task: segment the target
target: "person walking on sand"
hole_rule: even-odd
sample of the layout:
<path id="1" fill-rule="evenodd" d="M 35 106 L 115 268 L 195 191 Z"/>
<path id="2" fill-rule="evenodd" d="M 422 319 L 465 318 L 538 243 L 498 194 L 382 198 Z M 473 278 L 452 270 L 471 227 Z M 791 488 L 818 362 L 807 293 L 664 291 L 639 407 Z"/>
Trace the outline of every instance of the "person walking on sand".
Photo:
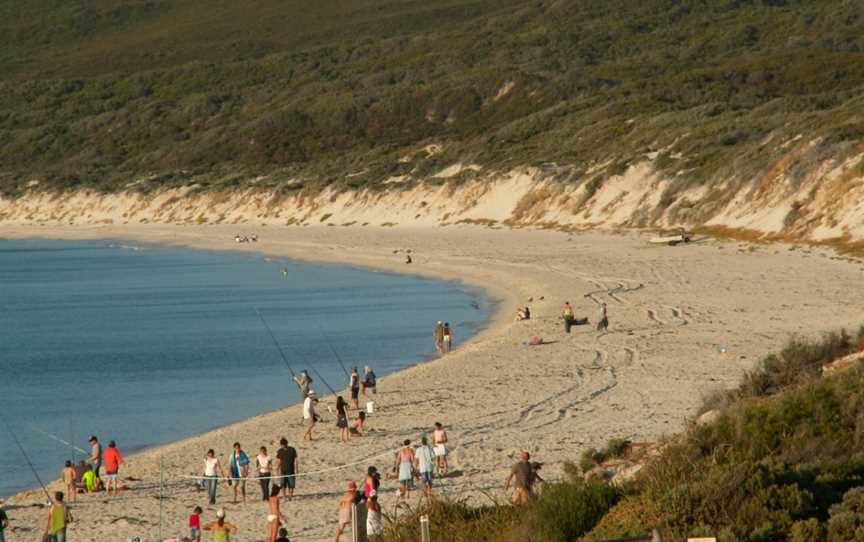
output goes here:
<path id="1" fill-rule="evenodd" d="M 569 302 L 565 302 L 564 307 L 562 311 L 562 319 L 564 323 L 565 333 L 570 333 L 570 328 L 574 325 L 575 317 L 572 307 Z"/>
<path id="2" fill-rule="evenodd" d="M 190 532 L 190 542 L 201 542 L 201 515 L 203 511 L 200 506 L 195 506 L 192 513 L 189 517 L 188 524 Z"/>
<path id="3" fill-rule="evenodd" d="M 433 444 L 433 449 L 438 469 L 439 476 L 446 476 L 448 472 L 447 449 L 446 445 L 448 441 L 448 436 L 441 423 L 437 422 L 434 425 L 432 440 Z"/>
<path id="4" fill-rule="evenodd" d="M 262 501 L 267 502 L 270 496 L 270 489 L 272 460 L 267 451 L 266 447 L 262 446 L 256 458 L 256 462 L 258 477 L 262 492 Z"/>
<path id="5" fill-rule="evenodd" d="M 426 496 L 431 496 L 432 492 L 432 485 L 434 466 L 434 453 L 432 449 L 428 444 L 427 437 L 424 435 L 421 439 L 421 445 L 415 450 L 416 466 L 424 487 L 424 492 Z"/>
<path id="6" fill-rule="evenodd" d="M 72 522 L 73 518 L 70 511 L 64 502 L 64 493 L 59 491 L 55 493 L 53 501 L 50 507 L 49 507 L 45 532 L 46 537 L 50 536 L 51 542 L 67 542 L 66 533 L 68 524 Z"/>
<path id="7" fill-rule="evenodd" d="M 448 353 L 451 351 L 451 347 L 453 340 L 453 335 L 452 330 L 449 324 L 445 322 L 442 329 L 442 347 L 444 353 Z"/>
<path id="8" fill-rule="evenodd" d="M 520 461 L 513 466 L 505 481 L 505 491 L 509 489 L 511 482 L 515 479 L 515 491 L 512 498 L 513 505 L 526 505 L 533 496 L 533 487 L 536 480 L 534 470 L 530 461 L 530 455 L 527 451 L 523 451 L 520 455 Z"/>
<path id="9" fill-rule="evenodd" d="M 443 321 L 438 321 L 435 328 L 433 332 L 433 337 L 435 345 L 435 349 L 438 354 L 443 352 Z"/>
<path id="10" fill-rule="evenodd" d="M 398 472 L 398 478 L 400 485 L 400 499 L 405 498 L 410 498 L 410 492 L 413 481 L 413 469 L 415 461 L 415 457 L 414 450 L 410 447 L 411 441 L 407 439 L 403 442 L 403 447 L 398 450 L 395 455 L 395 461 L 394 470 Z"/>
<path id="11" fill-rule="evenodd" d="M 366 397 L 366 390 L 371 390 L 372 395 L 376 394 L 377 381 L 376 376 L 374 372 L 370 366 L 364 366 L 364 378 L 361 384 L 361 391 L 364 397 Z"/>
<path id="12" fill-rule="evenodd" d="M 100 477 L 100 469 L 102 465 L 102 447 L 95 435 L 89 438 L 89 442 L 91 446 L 91 452 L 89 457 L 89 461 L 93 468 L 96 477 Z"/>
<path id="13" fill-rule="evenodd" d="M 225 520 L 226 515 L 224 510 L 220 508 L 216 513 L 217 519 L 216 521 L 206 524 L 202 528 L 202 530 L 213 532 L 213 542 L 230 542 L 230 534 L 237 531 L 237 527 Z"/>
<path id="14" fill-rule="evenodd" d="M 344 531 L 352 522 L 352 506 L 356 503 L 357 495 L 357 484 L 352 481 L 348 483 L 345 493 L 340 497 L 339 504 L 339 522 L 336 533 L 335 541 L 339 542 L 340 538 Z"/>
<path id="15" fill-rule="evenodd" d="M 337 420 L 336 425 L 340 432 L 340 441 L 344 443 L 348 442 L 350 438 L 348 427 L 347 412 L 347 405 L 342 396 L 338 396 L 336 402 Z"/>
<path id="16" fill-rule="evenodd" d="M 602 303 L 600 307 L 600 311 L 598 316 L 597 331 L 603 333 L 607 332 L 609 324 L 607 312 L 607 303 Z"/>
<path id="17" fill-rule="evenodd" d="M 366 500 L 367 513 L 366 526 L 366 532 L 368 536 L 371 536 L 383 534 L 383 520 L 381 506 L 378 501 L 378 495 L 376 490 L 372 490 L 369 494 Z"/>
<path id="18" fill-rule="evenodd" d="M 75 481 L 76 475 L 76 471 L 71 462 L 73 461 L 67 460 L 61 475 L 66 490 L 66 494 L 70 496 L 70 501 L 76 501 L 77 490 Z M 0 542 L 2 542 L 2 538 L 0 538 Z"/>
<path id="19" fill-rule="evenodd" d="M 207 487 L 208 492 L 209 504 L 216 505 L 216 496 L 219 476 L 224 477 L 224 472 L 218 459 L 215 455 L 214 449 L 209 449 L 205 457 L 203 477 Z"/>
<path id="20" fill-rule="evenodd" d="M 298 457 L 297 450 L 293 447 L 289 446 L 286 437 L 280 438 L 280 448 L 277 452 L 277 456 L 279 463 L 279 469 L 281 477 L 281 481 L 284 497 L 290 502 L 293 498 L 296 478 L 295 477 L 298 472 Z"/>
<path id="21" fill-rule="evenodd" d="M 352 404 L 354 409 L 359 409 L 359 401 L 360 383 L 360 379 L 358 371 L 357 366 L 353 366 L 350 376 L 350 392 Z"/>
<path id="22" fill-rule="evenodd" d="M 118 485 L 118 475 L 120 465 L 125 464 L 125 460 L 117 448 L 114 440 L 111 440 L 104 452 L 103 459 L 106 471 L 107 482 L 106 489 L 110 496 L 112 489 L 116 496 Z"/>
<path id="23" fill-rule="evenodd" d="M 275 542 L 276 540 L 279 528 L 286 520 L 284 515 L 280 512 L 280 501 L 279 494 L 281 490 L 278 484 L 273 484 L 270 489 L 269 506 L 269 514 L 267 518 L 267 542 Z"/>
<path id="24" fill-rule="evenodd" d="M 303 436 L 303 440 L 313 441 L 313 437 L 312 433 L 317 419 L 317 415 L 315 409 L 315 405 L 318 401 L 316 394 L 314 390 L 309 390 L 306 399 L 304 400 L 303 413 L 303 418 L 306 429 Z"/>
<path id="25" fill-rule="evenodd" d="M 233 450 L 229 460 L 229 467 L 233 496 L 233 503 L 237 504 L 237 494 L 239 489 L 242 496 L 242 502 L 246 503 L 246 479 L 249 474 L 250 460 L 238 441 L 233 444 Z"/>

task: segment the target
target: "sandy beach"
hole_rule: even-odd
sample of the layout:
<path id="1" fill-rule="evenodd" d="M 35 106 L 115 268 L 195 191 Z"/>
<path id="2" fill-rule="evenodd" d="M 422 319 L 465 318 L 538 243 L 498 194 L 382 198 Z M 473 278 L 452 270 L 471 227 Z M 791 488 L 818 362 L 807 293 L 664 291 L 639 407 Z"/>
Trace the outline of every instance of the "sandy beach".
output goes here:
<path id="1" fill-rule="evenodd" d="M 255 227 L 244 225 L 1 226 L 3 238 L 122 239 L 202 248 L 254 251 L 267 255 L 352 264 L 457 280 L 483 287 L 501 303 L 487 329 L 457 351 L 381 379 L 367 436 L 340 445 L 333 415 L 326 414 L 313 443 L 302 442 L 299 404 L 130 456 L 120 478 L 136 478 L 121 496 L 84 495 L 71 507 L 77 521 L 69 528 L 71 541 L 155 540 L 160 531 L 160 500 L 154 486 L 162 476 L 170 484 L 161 507 L 161 532 L 166 537 L 186 534 L 187 517 L 194 505 L 202 505 L 206 522 L 220 506 L 239 528 L 236 541 L 264 541 L 267 510 L 255 483 L 249 482 L 249 503 L 231 505 L 228 485 L 220 485 L 218 506 L 206 506 L 206 494 L 195 490 L 193 482 L 175 484 L 181 477 L 201 472 L 205 450 L 213 447 L 225 465 L 232 442 L 240 441 L 249 454 L 263 444 L 274 452 L 282 435 L 298 449 L 301 472 L 328 471 L 297 479 L 297 499 L 283 507 L 292 541 L 332 541 L 337 519 L 337 501 L 347 479 L 361 482 L 367 464 L 389 473 L 393 457 L 379 457 L 405 439 L 416 441 L 439 420 L 450 434 L 452 476 L 436 482 L 436 493 L 479 502 L 505 498 L 503 480 L 518 451 L 527 450 L 543 464 L 546 480 L 559 478 L 564 461 L 577 461 L 581 451 L 616 437 L 649 442 L 682 429 L 709 390 L 734 386 L 743 372 L 795 334 L 809 336 L 862 324 L 860 305 L 849 301 L 864 277 L 864 263 L 804 245 L 750 244 L 706 238 L 676 247 L 649 245 L 648 234 L 495 229 L 470 226 L 426 227 Z M 44 524 L 44 509 L 29 506 L 46 500 L 39 489 L 6 500 L 12 524 L 8 542 L 37 540 Z M 577 316 L 588 316 L 592 325 L 575 327 L 567 336 L 559 316 L 564 301 L 570 301 Z M 384 480 L 381 501 L 386 514 L 396 515 L 396 481 Z M 610 332 L 599 336 L 594 329 L 599 303 L 608 303 Z M 531 306 L 532 320 L 514 322 L 517 306 Z M 257 233 L 258 244 L 235 244 L 233 235 Z M 412 249 L 415 262 L 406 266 L 402 251 Z M 541 336 L 546 344 L 528 347 L 531 336 Z M 332 396 L 323 396 L 322 406 L 334 403 Z M 416 491 L 409 500 L 413 507 L 420 498 Z M 55 480 L 48 489 L 61 489 Z"/>

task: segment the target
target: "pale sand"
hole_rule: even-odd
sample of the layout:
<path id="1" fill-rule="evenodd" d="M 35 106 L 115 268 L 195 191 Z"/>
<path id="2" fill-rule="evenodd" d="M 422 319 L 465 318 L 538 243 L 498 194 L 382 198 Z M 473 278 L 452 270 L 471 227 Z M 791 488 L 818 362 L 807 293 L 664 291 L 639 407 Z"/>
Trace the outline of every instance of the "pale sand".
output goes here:
<path id="1" fill-rule="evenodd" d="M 408 438 L 415 440 L 437 420 L 446 424 L 451 440 L 451 467 L 459 475 L 437 483 L 436 492 L 488 502 L 484 493 L 503 500 L 502 482 L 517 451 L 526 449 L 545 464 L 544 474 L 550 479 L 560 478 L 562 462 L 577 460 L 581 451 L 616 436 L 644 442 L 681 430 L 707 390 L 732 385 L 759 357 L 778 348 L 793 332 L 811 336 L 841 327 L 856 328 L 861 322 L 861 307 L 856 297 L 864 272 L 862 265 L 819 250 L 778 245 L 752 247 L 713 239 L 680 247 L 649 246 L 644 235 L 484 229 L 475 227 L 418 228 L 181 226 L 177 225 L 68 227 L 2 226 L 3 237 L 121 238 L 215 249 L 247 250 L 323 261 L 342 262 L 465 281 L 482 286 L 501 300 L 501 312 L 489 328 L 457 352 L 381 379 L 376 413 L 370 420 L 371 433 L 347 446 L 338 443 L 332 415 L 319 429 L 315 443 L 300 443 L 299 405 L 131 456 L 122 474 L 153 482 L 159 479 L 159 460 L 163 457 L 167 480 L 200 470 L 205 449 L 213 446 L 224 460 L 233 441 L 240 440 L 249 453 L 265 443 L 272 451 L 283 434 L 299 449 L 302 471 L 317 470 L 374 456 Z M 70 532 L 72 541 L 113 541 L 139 535 L 153 540 L 158 533 L 159 501 L 150 492 L 130 491 L 108 505 L 103 497 L 85 496 L 73 507 L 77 520 Z M 337 518 L 336 502 L 346 479 L 362 480 L 366 462 L 359 466 L 298 481 L 299 500 L 286 506 L 289 531 L 295 541 L 331 540 Z M 266 505 L 253 499 L 259 488 L 249 483 L 250 501 L 247 505 L 224 504 L 230 520 L 240 526 L 239 541 L 264 540 Z M 164 504 L 164 534 L 183 534 L 191 507 L 205 503 L 205 496 L 190 489 L 172 490 Z M 576 327 L 568 337 L 558 317 L 563 301 L 570 300 L 578 314 L 596 320 L 597 306 L 591 299 L 608 303 L 612 332 L 599 338 L 591 327 Z M 23 528 L 41 529 L 44 510 L 16 509 L 10 512 L 16 530 L 7 535 L 10 542 L 36 539 Z M 382 502 L 387 512 L 394 512 L 395 482 L 385 480 Z M 235 232 L 255 232 L 262 238 L 258 244 L 238 245 L 231 240 Z M 529 304 L 536 319 L 518 323 L 511 321 L 517 305 Z M 37 490 L 12 497 L 7 505 L 42 501 Z M 395 249 L 414 249 L 415 263 L 407 267 Z M 538 347 L 523 346 L 534 334 L 552 343 Z M 387 472 L 392 461 L 380 459 L 370 462 Z M 228 486 L 220 486 L 220 506 L 229 499 Z M 205 521 L 214 518 L 214 507 L 205 507 Z M 143 519 L 138 526 L 123 518 Z"/>

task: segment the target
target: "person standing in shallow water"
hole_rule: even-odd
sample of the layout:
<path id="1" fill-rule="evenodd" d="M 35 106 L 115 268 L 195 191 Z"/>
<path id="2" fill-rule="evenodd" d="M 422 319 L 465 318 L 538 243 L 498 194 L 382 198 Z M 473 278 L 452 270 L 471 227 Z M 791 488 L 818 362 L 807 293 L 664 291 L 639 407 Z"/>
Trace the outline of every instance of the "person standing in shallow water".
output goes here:
<path id="1" fill-rule="evenodd" d="M 438 321 L 435 328 L 433 332 L 433 337 L 435 345 L 435 349 L 438 354 L 442 353 L 443 349 L 443 322 Z"/>
<path id="2" fill-rule="evenodd" d="M 451 350 L 451 346 L 453 341 L 453 337 L 452 330 L 449 324 L 445 322 L 442 329 L 442 347 L 444 353 L 449 353 Z"/>

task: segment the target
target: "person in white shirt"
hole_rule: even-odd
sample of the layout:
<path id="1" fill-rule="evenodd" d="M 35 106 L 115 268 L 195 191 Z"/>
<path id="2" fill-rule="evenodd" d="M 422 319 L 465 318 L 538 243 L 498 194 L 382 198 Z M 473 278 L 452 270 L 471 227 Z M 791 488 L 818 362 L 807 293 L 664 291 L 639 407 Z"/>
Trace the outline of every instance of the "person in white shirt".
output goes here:
<path id="1" fill-rule="evenodd" d="M 427 438 L 424 435 L 421 439 L 421 445 L 415 451 L 415 458 L 416 466 L 424 485 L 424 491 L 427 496 L 431 496 L 432 492 L 432 488 L 433 472 L 435 464 L 434 453 L 432 449 L 428 444 Z"/>
<path id="2" fill-rule="evenodd" d="M 306 399 L 304 400 L 303 413 L 303 417 L 306 430 L 303 436 L 303 440 L 313 440 L 312 433 L 316 421 L 317 415 L 315 411 L 315 405 L 318 401 L 316 394 L 314 390 L 310 390 L 307 395 Z"/>
<path id="3" fill-rule="evenodd" d="M 212 505 L 216 504 L 216 490 L 219 476 L 224 477 L 224 472 L 218 459 L 215 455 L 215 451 L 212 449 L 208 450 L 205 458 L 203 475 L 208 491 L 209 503 Z"/>
<path id="4" fill-rule="evenodd" d="M 256 458 L 256 462 L 259 480 L 262 491 L 262 500 L 266 502 L 269 500 L 270 494 L 270 483 L 272 459 L 267 452 L 267 448 L 262 446 L 259 453 Z"/>

